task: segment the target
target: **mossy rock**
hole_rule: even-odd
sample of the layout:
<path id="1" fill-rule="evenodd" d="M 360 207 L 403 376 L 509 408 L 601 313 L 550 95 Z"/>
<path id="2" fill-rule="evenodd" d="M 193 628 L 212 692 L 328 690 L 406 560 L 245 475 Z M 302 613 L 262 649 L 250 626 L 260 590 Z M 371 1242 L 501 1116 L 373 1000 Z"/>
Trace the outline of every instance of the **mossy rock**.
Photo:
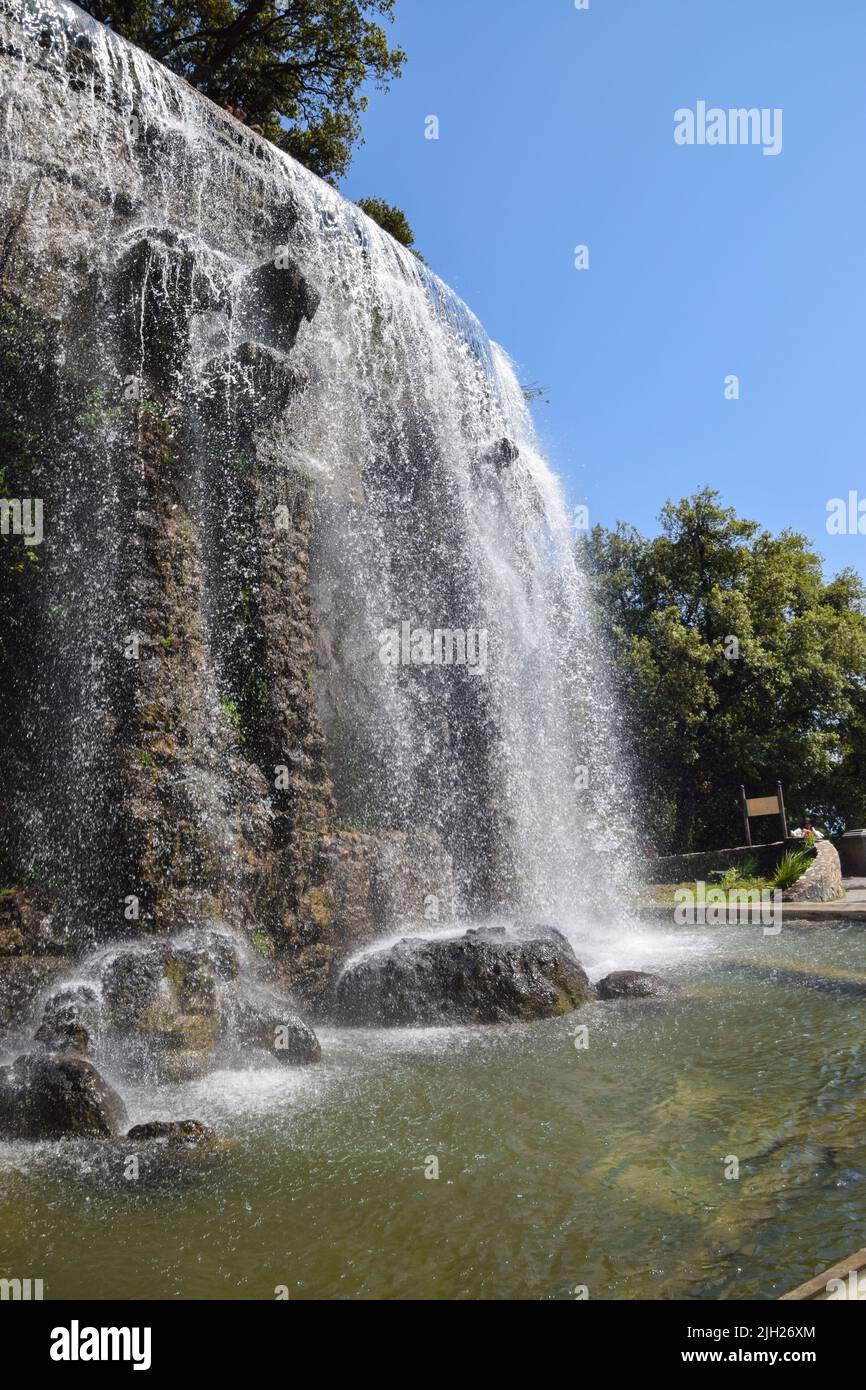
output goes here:
<path id="1" fill-rule="evenodd" d="M 141 1032 L 150 1035 L 159 1046 L 170 1051 L 186 1051 L 207 1052 L 213 1049 L 219 1039 L 219 1019 L 215 1013 L 176 1013 L 162 1005 L 156 1005 L 141 1018 Z"/>
<path id="2" fill-rule="evenodd" d="M 222 1142 L 209 1126 L 198 1120 L 179 1120 L 177 1121 L 153 1121 L 136 1125 L 130 1128 L 126 1137 L 130 1142 L 143 1142 L 164 1145 L 215 1149 L 221 1147 Z"/>
<path id="3" fill-rule="evenodd" d="M 438 1026 L 469 1023 L 484 1024 L 551 1018 L 568 1013 L 594 997 L 594 990 L 566 938 L 553 927 L 529 924 L 510 929 L 491 927 L 470 930 L 457 938 L 405 938 L 394 945 L 350 961 L 335 986 L 335 1012 L 340 1021 L 363 1026 Z"/>
<path id="4" fill-rule="evenodd" d="M 12 1066 L 0 1069 L 0 1137 L 33 1141 L 62 1139 L 70 1137 L 107 1138 L 122 1132 L 127 1124 L 125 1108 L 121 1099 L 89 1062 L 79 1057 L 31 1054 L 18 1058 Z"/>

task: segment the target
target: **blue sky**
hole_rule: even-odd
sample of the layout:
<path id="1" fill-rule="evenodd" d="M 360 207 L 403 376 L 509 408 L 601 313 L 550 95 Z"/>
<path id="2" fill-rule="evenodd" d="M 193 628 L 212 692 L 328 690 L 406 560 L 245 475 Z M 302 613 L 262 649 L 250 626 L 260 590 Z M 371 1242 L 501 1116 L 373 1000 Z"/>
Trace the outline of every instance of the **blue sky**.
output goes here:
<path id="1" fill-rule="evenodd" d="M 866 498 L 866 270 L 866 0 L 590 0 L 589 11 L 576 11 L 573 0 L 398 0 L 393 34 L 409 54 L 404 75 L 386 95 L 373 94 L 362 147 L 342 188 L 348 197 L 379 196 L 404 207 L 428 263 L 459 292 L 517 363 L 522 381 L 543 383 L 551 403 L 534 409 L 542 441 L 572 500 L 588 504 L 592 522 L 625 519 L 652 533 L 660 506 L 707 483 L 720 489 L 726 501 L 774 531 L 790 525 L 811 537 L 831 571 L 853 564 L 866 575 L 866 536 L 830 536 L 826 530 L 826 502 L 855 488 Z M 783 151 L 773 158 L 753 146 L 678 146 L 674 141 L 674 112 L 704 99 L 709 106 L 783 108 Z M 590 270 L 574 270 L 574 247 L 589 246 Z M 725 400 L 724 378 L 740 376 L 740 400 Z M 423 137 L 428 115 L 440 118 L 439 141 Z"/>

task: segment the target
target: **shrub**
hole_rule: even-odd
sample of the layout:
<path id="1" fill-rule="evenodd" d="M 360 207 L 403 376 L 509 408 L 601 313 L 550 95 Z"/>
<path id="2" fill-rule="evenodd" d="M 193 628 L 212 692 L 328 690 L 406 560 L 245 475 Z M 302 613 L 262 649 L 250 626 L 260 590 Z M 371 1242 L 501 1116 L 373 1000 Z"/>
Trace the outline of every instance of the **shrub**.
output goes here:
<path id="1" fill-rule="evenodd" d="M 785 890 L 791 888 L 807 869 L 814 858 L 807 851 L 786 852 L 776 869 L 772 881 L 773 887 Z"/>
<path id="2" fill-rule="evenodd" d="M 414 233 L 405 214 L 401 209 L 378 198 L 360 198 L 357 205 L 373 220 L 402 245 L 411 251 L 419 260 L 424 261 L 423 257 L 415 245 Z"/>

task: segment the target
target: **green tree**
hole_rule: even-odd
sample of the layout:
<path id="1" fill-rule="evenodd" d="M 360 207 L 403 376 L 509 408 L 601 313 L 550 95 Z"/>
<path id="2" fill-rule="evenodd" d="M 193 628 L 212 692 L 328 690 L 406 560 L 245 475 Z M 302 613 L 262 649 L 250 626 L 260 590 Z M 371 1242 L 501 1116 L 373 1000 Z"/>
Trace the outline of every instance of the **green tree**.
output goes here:
<path id="1" fill-rule="evenodd" d="M 650 833 L 660 852 L 715 848 L 743 841 L 737 791 L 742 782 L 752 791 L 773 790 L 777 777 L 783 781 L 792 819 L 811 809 L 833 829 L 864 821 L 866 808 L 866 587 L 850 569 L 825 582 L 820 559 L 804 537 L 787 530 L 775 537 L 721 504 L 718 493 L 706 488 L 661 511 L 661 534 L 649 540 L 621 522 L 612 532 L 597 526 L 583 542 L 600 614 L 615 649 Z"/>
<path id="2" fill-rule="evenodd" d="M 396 240 L 423 261 L 423 257 L 416 247 L 414 234 L 404 212 L 397 207 L 377 198 L 363 198 L 358 200 L 358 206 Z"/>
<path id="3" fill-rule="evenodd" d="M 354 145 L 361 141 L 360 118 L 369 101 L 364 89 L 371 84 L 385 90 L 400 73 L 406 56 L 398 46 L 389 47 L 388 36 L 379 21 L 392 21 L 395 0 L 171 0 L 84 0 L 82 8 L 170 68 L 218 104 L 242 108 L 250 122 L 260 125 L 268 137 L 321 176 L 333 181 L 347 173 Z"/>

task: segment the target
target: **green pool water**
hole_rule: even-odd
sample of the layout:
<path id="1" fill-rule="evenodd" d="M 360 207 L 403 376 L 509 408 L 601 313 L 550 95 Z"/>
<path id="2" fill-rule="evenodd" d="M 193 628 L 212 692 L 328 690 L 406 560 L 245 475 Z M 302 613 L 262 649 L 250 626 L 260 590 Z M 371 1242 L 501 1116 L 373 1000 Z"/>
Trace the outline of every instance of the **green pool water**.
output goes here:
<path id="1" fill-rule="evenodd" d="M 320 1029 L 324 1062 L 308 1070 L 222 1073 L 171 1091 L 124 1088 L 131 1120 L 174 1116 L 207 1119 L 231 1144 L 207 1164 L 145 1157 L 137 1179 L 124 1177 L 125 1146 L 76 1144 L 0 1146 L 0 1275 L 43 1278 L 46 1298 L 271 1299 L 285 1285 L 291 1298 L 570 1299 L 585 1285 L 591 1299 L 772 1299 L 866 1243 L 866 998 L 776 982 L 765 974 L 723 968 L 728 955 L 853 970 L 866 968 L 866 931 L 838 926 L 765 938 L 753 928 L 707 929 L 704 935 L 649 929 L 622 949 L 595 944 L 594 974 L 616 963 L 660 969 L 684 987 L 684 997 L 667 1005 L 592 1005 L 570 1017 L 538 1025 L 494 1029 L 382 1031 Z M 588 1048 L 575 1047 L 575 1028 L 587 1026 Z M 739 1161 L 739 1179 L 725 1178 L 732 1156 Z"/>

